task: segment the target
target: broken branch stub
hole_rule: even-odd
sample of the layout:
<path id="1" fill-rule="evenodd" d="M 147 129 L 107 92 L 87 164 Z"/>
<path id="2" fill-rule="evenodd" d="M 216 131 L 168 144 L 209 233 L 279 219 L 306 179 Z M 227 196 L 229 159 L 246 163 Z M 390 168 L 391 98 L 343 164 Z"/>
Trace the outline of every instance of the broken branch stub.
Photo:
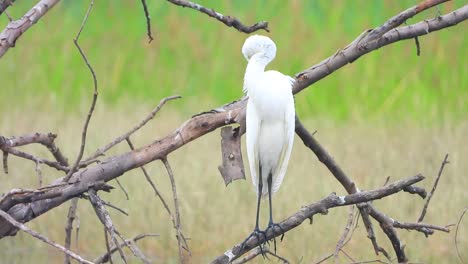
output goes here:
<path id="1" fill-rule="evenodd" d="M 222 136 L 221 145 L 222 157 L 223 161 L 221 166 L 218 166 L 218 170 L 219 170 L 226 186 L 230 183 L 235 180 L 241 179 L 245 179 L 244 167 L 243 162 L 241 148 L 241 135 L 239 132 L 239 127 L 234 129 L 230 126 L 221 128 L 221 138 Z"/>

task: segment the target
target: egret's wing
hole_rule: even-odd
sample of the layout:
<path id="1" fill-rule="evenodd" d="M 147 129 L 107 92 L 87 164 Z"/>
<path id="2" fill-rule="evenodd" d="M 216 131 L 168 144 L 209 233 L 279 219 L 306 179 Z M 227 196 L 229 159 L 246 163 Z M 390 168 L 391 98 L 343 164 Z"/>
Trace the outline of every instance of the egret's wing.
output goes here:
<path id="1" fill-rule="evenodd" d="M 258 180 L 257 176 L 259 167 L 259 162 L 258 145 L 259 139 L 260 125 L 261 121 L 256 110 L 255 105 L 248 101 L 247 105 L 246 114 L 246 136 L 247 154 L 250 167 L 251 179 L 256 191 L 258 192 L 257 188 Z"/>
<path id="2" fill-rule="evenodd" d="M 284 122 L 284 130 L 285 139 L 280 156 L 278 161 L 278 165 L 275 171 L 275 175 L 273 176 L 273 180 L 272 193 L 275 193 L 279 188 L 284 178 L 290 157 L 292 149 L 294 139 L 295 127 L 295 115 L 294 100 L 292 95 L 288 103 L 287 109 L 285 112 L 283 123 Z"/>

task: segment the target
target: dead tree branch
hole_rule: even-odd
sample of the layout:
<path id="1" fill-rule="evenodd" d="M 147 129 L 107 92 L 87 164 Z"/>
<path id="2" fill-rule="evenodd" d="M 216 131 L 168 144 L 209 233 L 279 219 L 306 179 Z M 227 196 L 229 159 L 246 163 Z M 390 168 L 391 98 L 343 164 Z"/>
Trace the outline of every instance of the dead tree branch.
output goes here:
<path id="1" fill-rule="evenodd" d="M 1 210 L 0 211 L 0 215 L 4 220 L 9 222 L 10 224 L 36 238 L 60 250 L 72 258 L 80 262 L 80 263 L 93 264 L 93 263 L 83 258 L 77 254 L 67 249 L 53 241 L 29 228 L 23 224 L 17 221 L 7 213 L 5 211 Z"/>
<path id="2" fill-rule="evenodd" d="M 186 7 L 196 10 L 216 19 L 224 24 L 229 27 L 233 27 L 241 32 L 247 33 L 251 33 L 256 31 L 262 29 L 269 32 L 268 26 L 268 22 L 262 21 L 249 26 L 244 25 L 241 21 L 234 17 L 229 16 L 225 16 L 222 14 L 217 12 L 213 9 L 205 7 L 193 2 L 184 0 L 167 0 L 175 5 L 181 6 L 185 8 Z"/>
<path id="3" fill-rule="evenodd" d="M 101 223 L 103 224 L 111 238 L 114 244 L 117 248 L 122 259 L 124 263 L 127 263 L 127 260 L 119 242 L 118 243 L 117 237 L 118 231 L 116 230 L 108 213 L 104 206 L 104 204 L 94 189 L 90 189 L 88 192 L 89 196 L 89 200 L 91 203 Z"/>
<path id="4" fill-rule="evenodd" d="M 422 222 L 422 221 L 424 218 L 430 201 L 436 189 L 441 176 L 445 165 L 449 163 L 448 158 L 448 154 L 446 154 L 443 161 L 441 165 L 436 179 L 429 195 L 427 198 L 421 213 L 420 217 L 418 218 L 418 222 Z"/>
<path id="5" fill-rule="evenodd" d="M 16 1 L 14 0 L 0 0 L 0 15 L 4 12 L 6 12 L 6 10 L 9 6 L 14 5 L 12 4 Z"/>
<path id="6" fill-rule="evenodd" d="M 151 21 L 147 5 L 146 0 L 141 0 L 141 1 L 143 7 L 146 20 L 147 35 L 149 40 L 149 44 L 153 39 L 153 38 L 151 30 Z"/>
<path id="7" fill-rule="evenodd" d="M 468 207 L 465 207 L 465 208 L 460 216 L 458 221 L 457 224 L 454 239 L 456 249 L 458 258 L 462 262 L 460 263 L 465 263 L 461 255 L 458 245 L 458 241 L 457 241 L 460 224 L 464 216 L 468 209 Z"/>
<path id="8" fill-rule="evenodd" d="M 175 181 L 173 174 L 172 168 L 167 160 L 167 158 L 163 158 L 162 161 L 168 173 L 168 175 L 170 179 L 172 190 L 174 203 L 175 213 L 175 226 L 177 234 L 176 235 L 177 240 L 178 244 L 179 254 L 179 259 L 181 263 L 184 263 L 184 260 L 183 249 L 185 249 L 190 253 L 187 243 L 184 237 L 182 236 L 181 227 L 180 213 L 179 209 L 178 198 Z"/>
<path id="9" fill-rule="evenodd" d="M 97 101 L 98 93 L 98 87 L 97 78 L 95 72 L 93 68 L 89 62 L 84 52 L 80 46 L 78 42 L 81 33 L 85 26 L 89 16 L 94 4 L 94 0 L 91 0 L 87 11 L 84 17 L 80 28 L 76 36 L 73 41 L 78 50 L 82 57 L 91 74 L 93 79 L 94 91 L 91 105 L 87 116 L 82 130 L 81 143 L 78 156 L 77 156 L 76 160 L 64 179 L 66 183 L 77 169 L 82 158 L 84 151 L 85 146 L 88 127 L 91 118 Z"/>
<path id="10" fill-rule="evenodd" d="M 426 20 L 410 25 L 396 28 L 397 25 L 390 22 L 383 23 L 388 26 L 382 26 L 372 30 L 366 30 L 351 43 L 346 47 L 340 50 L 330 57 L 304 71 L 300 72 L 296 76 L 297 81 L 293 91 L 297 93 L 307 87 L 327 76 L 347 64 L 353 62 L 360 57 L 372 51 L 401 40 L 411 39 L 418 36 L 422 36 L 441 29 L 453 26 L 463 21 L 468 19 L 468 4 L 458 9 L 445 15 L 437 17 L 433 19 Z M 427 0 L 412 8 L 422 7 L 429 3 L 439 3 L 444 1 Z M 407 19 L 416 14 L 410 15 L 403 16 Z M 376 37 L 382 32 L 387 32 L 379 37 Z M 407 14 L 404 10 L 402 13 Z M 391 26 L 395 26 L 390 30 Z M 380 33 L 372 33 L 376 31 Z M 384 27 L 384 30 L 379 29 Z"/>
<path id="11" fill-rule="evenodd" d="M 281 231 L 273 232 L 273 230 L 269 230 L 266 234 L 266 240 L 270 240 L 275 237 L 279 236 L 303 223 L 306 220 L 312 218 L 316 213 L 327 214 L 328 209 L 338 207 L 355 204 L 363 203 L 378 199 L 400 192 L 406 186 L 411 185 L 424 179 L 423 175 L 417 175 L 393 183 L 387 186 L 369 191 L 365 191 L 344 196 L 338 196 L 334 193 L 316 202 L 303 207 L 297 212 L 281 222 L 279 224 Z M 260 240 L 254 236 L 246 242 L 244 247 L 242 249 L 241 243 L 228 250 L 222 255 L 215 259 L 212 263 L 228 263 L 237 258 L 243 254 L 265 242 L 262 236 Z"/>
<path id="12" fill-rule="evenodd" d="M 110 261 L 111 259 L 111 255 L 114 253 L 118 250 L 118 247 L 116 246 L 113 247 L 109 249 L 109 252 L 104 253 L 104 254 L 97 258 L 93 261 L 96 264 L 105 263 Z M 120 244 L 120 246 L 121 248 L 127 246 L 128 244 L 137 242 L 137 241 L 147 237 L 157 237 L 160 235 L 158 234 L 154 234 L 151 233 L 147 234 L 141 234 Z"/>
<path id="13" fill-rule="evenodd" d="M 71 239 L 73 228 L 73 223 L 75 219 L 76 215 L 77 206 L 78 200 L 78 198 L 75 198 L 71 200 L 71 204 L 69 208 L 67 216 L 67 220 L 65 228 L 65 248 L 69 250 L 70 250 L 71 246 Z M 65 264 L 70 264 L 70 259 L 69 255 L 65 255 Z"/>
<path id="14" fill-rule="evenodd" d="M 58 0 L 41 0 L 21 18 L 17 20 L 10 22 L 6 27 L 0 34 L 0 58 L 7 52 L 9 48 L 14 47 L 18 38 L 33 25 L 51 9 L 54 5 L 60 1 Z M 1 3 L 11 2 L 7 0 Z M 0 14 L 4 11 L 0 9 Z M 6 4 L 5 8 L 9 6 Z"/>
<path id="15" fill-rule="evenodd" d="M 60 149 L 56 146 L 55 141 L 58 135 L 51 133 L 41 133 L 35 132 L 37 133 L 28 134 L 17 137 L 5 138 L 0 136 L 0 149 L 3 150 L 2 146 L 6 146 L 11 148 L 23 146 L 36 143 L 40 144 L 46 147 L 51 153 L 59 164 L 63 166 L 69 166 L 67 158 L 63 155 Z"/>
<path id="16" fill-rule="evenodd" d="M 153 119 L 163 106 L 169 101 L 182 98 L 178 95 L 173 95 L 175 96 L 170 96 L 162 99 L 156 107 L 138 124 L 129 131 L 121 135 L 105 146 L 96 150 L 94 154 L 87 158 L 82 163 L 87 164 L 103 154 L 110 149 L 124 140 L 128 139 L 131 135 L 148 123 L 149 121 Z"/>

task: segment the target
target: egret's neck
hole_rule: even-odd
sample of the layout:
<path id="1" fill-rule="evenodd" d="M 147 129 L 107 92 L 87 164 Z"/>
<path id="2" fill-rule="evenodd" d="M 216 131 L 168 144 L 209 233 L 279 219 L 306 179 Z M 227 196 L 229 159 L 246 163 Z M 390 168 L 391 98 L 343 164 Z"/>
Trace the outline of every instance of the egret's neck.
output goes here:
<path id="1" fill-rule="evenodd" d="M 259 75 L 265 71 L 266 64 L 267 65 L 270 61 L 270 59 L 265 56 L 265 55 L 261 53 L 257 53 L 251 57 L 248 63 L 245 74 L 244 79 L 247 80 Z"/>

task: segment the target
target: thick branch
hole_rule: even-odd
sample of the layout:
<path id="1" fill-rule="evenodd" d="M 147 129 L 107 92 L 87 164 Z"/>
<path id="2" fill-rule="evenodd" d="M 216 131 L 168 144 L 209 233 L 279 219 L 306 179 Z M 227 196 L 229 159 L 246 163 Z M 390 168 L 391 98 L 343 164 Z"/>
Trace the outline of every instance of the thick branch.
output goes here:
<path id="1" fill-rule="evenodd" d="M 281 230 L 276 230 L 276 233 L 271 230 L 265 235 L 267 240 L 277 237 L 301 224 L 306 220 L 309 219 L 318 213 L 325 214 L 331 208 L 354 204 L 362 203 L 385 197 L 396 193 L 403 190 L 404 186 L 409 186 L 424 179 L 423 175 L 416 175 L 393 183 L 387 186 L 369 191 L 361 192 L 344 196 L 337 196 L 336 194 L 332 194 L 321 200 L 303 207 L 297 212 L 283 221 L 279 223 Z M 254 236 L 247 241 L 244 248 L 241 248 L 241 243 L 232 248 L 211 263 L 228 263 L 250 250 L 258 246 L 264 242 L 263 238 L 259 240 Z"/>
<path id="2" fill-rule="evenodd" d="M 389 31 L 379 38 L 375 39 L 369 39 L 369 35 L 372 30 L 368 30 L 364 32 L 349 45 L 323 61 L 296 75 L 297 81 L 293 91 L 297 93 L 307 87 L 327 76 L 345 65 L 354 61 L 363 55 L 380 48 L 398 41 L 412 38 L 428 34 L 434 31 L 453 26 L 463 21 L 468 19 L 468 4 L 446 15 L 427 20 L 411 25 L 393 29 Z"/>
<path id="3" fill-rule="evenodd" d="M 17 40 L 20 36 L 34 24 L 52 8 L 60 0 L 41 0 L 30 10 L 21 18 L 18 20 L 10 22 L 4 30 L 0 34 L 0 58 L 7 52 L 10 47 L 14 47 Z"/>

